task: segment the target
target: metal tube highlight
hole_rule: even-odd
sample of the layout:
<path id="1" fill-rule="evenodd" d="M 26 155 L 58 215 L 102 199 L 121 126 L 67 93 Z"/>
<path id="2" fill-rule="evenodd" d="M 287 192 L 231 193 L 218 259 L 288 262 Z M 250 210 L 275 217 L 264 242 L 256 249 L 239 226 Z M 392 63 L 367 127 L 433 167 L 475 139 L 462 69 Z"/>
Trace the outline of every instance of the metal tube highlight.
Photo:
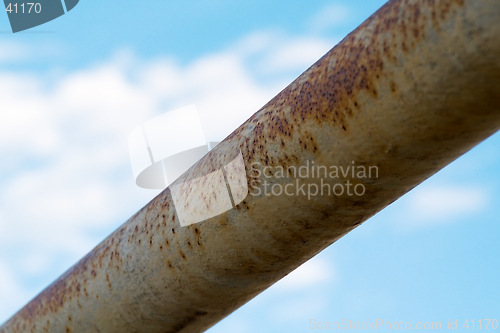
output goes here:
<path id="1" fill-rule="evenodd" d="M 180 227 L 170 188 L 165 190 L 15 315 L 0 328 L 1 333 L 28 332 L 203 332 L 306 261 L 486 138 L 500 129 L 500 2 L 496 0 L 391 0 L 237 129 L 176 182 L 189 181 L 221 169 L 242 152 L 249 194 L 235 208 L 202 222 Z M 263 191 L 264 180 L 271 186 L 292 184 L 297 179 L 279 178 L 272 172 L 311 165 L 319 166 L 352 166 L 377 167 L 378 177 L 356 179 L 365 187 L 364 195 L 318 195 L 309 197 L 302 195 L 266 195 Z M 182 190 L 177 199 L 187 207 L 203 210 L 220 190 L 196 181 Z M 327 184 L 334 187 L 338 178 L 296 177 L 305 188 Z M 200 191 L 208 194 L 192 200 L 192 194 Z"/>

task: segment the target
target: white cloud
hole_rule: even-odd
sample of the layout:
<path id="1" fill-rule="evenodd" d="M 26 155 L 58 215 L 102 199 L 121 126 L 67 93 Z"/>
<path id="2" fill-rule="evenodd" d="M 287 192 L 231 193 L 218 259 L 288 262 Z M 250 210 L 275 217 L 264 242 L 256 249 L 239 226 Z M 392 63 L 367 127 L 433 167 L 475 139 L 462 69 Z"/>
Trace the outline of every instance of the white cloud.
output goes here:
<path id="1" fill-rule="evenodd" d="M 293 70 L 299 68 L 302 70 L 306 69 L 314 63 L 322 56 L 332 48 L 335 43 L 327 41 L 323 39 L 303 38 L 289 41 L 283 43 L 272 52 L 264 62 L 268 70 Z"/>
<path id="2" fill-rule="evenodd" d="M 269 52 L 269 50 L 272 46 L 274 42 L 275 43 L 280 39 L 280 35 L 276 32 L 264 31 L 256 31 L 246 36 L 237 42 L 232 48 L 232 52 L 233 52 L 241 57 L 250 57 L 258 54 L 264 52 Z"/>
<path id="3" fill-rule="evenodd" d="M 9 41 L 0 41 L 0 61 L 5 62 L 18 61 L 24 58 L 28 55 L 28 51 L 26 46 L 22 44 Z"/>
<path id="4" fill-rule="evenodd" d="M 34 275 L 46 273 L 47 270 L 50 264 L 50 256 L 46 254 L 30 252 L 30 253 L 23 257 L 20 263 L 20 265 L 25 273 L 29 275 Z"/>
<path id="5" fill-rule="evenodd" d="M 335 3 L 332 3 L 327 5 L 319 11 L 312 17 L 308 23 L 309 28 L 313 31 L 320 32 L 339 25 L 348 21 L 349 15 L 349 7 L 344 5 Z"/>
<path id="6" fill-rule="evenodd" d="M 330 262 L 320 258 L 314 257 L 293 271 L 273 286 L 272 289 L 276 291 L 288 291 L 300 289 L 305 289 L 327 282 L 332 285 L 335 279 L 333 268 Z"/>
<path id="7" fill-rule="evenodd" d="M 480 188 L 451 185 L 444 186 L 430 185 L 424 183 L 403 197 L 397 205 L 402 210 L 394 214 L 393 220 L 400 229 L 408 229 L 412 230 L 416 228 L 446 224 L 455 221 L 464 216 L 480 212 L 488 205 L 488 196 L 486 192 Z"/>
<path id="8" fill-rule="evenodd" d="M 22 307 L 23 303 L 29 297 L 28 294 L 21 284 L 18 282 L 11 266 L 3 261 L 0 261 L 0 313 L 3 317 L 8 314 L 12 314 L 13 313 Z M 3 319 L 9 319 L 7 318 L 0 319 L 0 325 L 3 321 Z"/>
<path id="9" fill-rule="evenodd" d="M 16 41 L 3 39 L 4 40 L 0 40 L 0 63 L 4 64 L 19 63 L 25 62 L 36 58 L 38 61 L 42 59 L 52 59 L 67 56 L 67 50 L 59 44 L 52 41 L 47 41 L 46 38 L 43 42 L 33 41 L 28 44 Z"/>
<path id="10" fill-rule="evenodd" d="M 465 213 L 471 213 L 483 208 L 485 201 L 485 195 L 481 190 L 474 188 L 448 187 L 436 187 L 432 188 L 425 188 L 416 192 L 412 199 L 413 208 L 430 216 L 441 217 L 458 216 Z"/>
<path id="11" fill-rule="evenodd" d="M 340 38 L 323 38 L 308 36 L 297 37 L 291 38 L 285 34 L 279 31 L 258 31 L 243 38 L 230 49 L 231 53 L 246 61 L 258 74 L 273 75 L 276 79 L 277 73 L 286 74 L 287 83 L 294 79 L 301 73 L 313 64 L 336 44 L 340 41 Z"/>

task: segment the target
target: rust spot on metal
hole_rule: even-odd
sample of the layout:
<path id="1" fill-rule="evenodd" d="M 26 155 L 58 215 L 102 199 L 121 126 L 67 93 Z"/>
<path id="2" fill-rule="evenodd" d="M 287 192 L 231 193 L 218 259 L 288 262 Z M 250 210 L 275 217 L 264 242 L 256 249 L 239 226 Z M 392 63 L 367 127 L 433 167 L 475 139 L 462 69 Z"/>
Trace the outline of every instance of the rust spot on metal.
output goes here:
<path id="1" fill-rule="evenodd" d="M 106 274 L 106 280 L 108 284 L 109 289 L 112 289 L 112 285 L 110 281 L 109 274 Z"/>

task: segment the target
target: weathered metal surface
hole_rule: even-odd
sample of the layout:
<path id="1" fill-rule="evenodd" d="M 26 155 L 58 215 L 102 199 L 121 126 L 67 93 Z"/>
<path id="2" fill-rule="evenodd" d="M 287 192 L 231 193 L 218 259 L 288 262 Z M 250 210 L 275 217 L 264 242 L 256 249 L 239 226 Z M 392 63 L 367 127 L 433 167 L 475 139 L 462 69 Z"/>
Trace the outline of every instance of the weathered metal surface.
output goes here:
<path id="1" fill-rule="evenodd" d="M 302 166 L 313 160 L 316 165 L 339 166 L 357 165 L 378 167 L 379 178 L 359 180 L 367 187 L 364 196 L 317 196 L 309 200 L 302 196 L 249 196 L 236 208 L 201 223 L 179 227 L 169 188 L 165 190 L 1 327 L 0 332 L 199 332 L 204 331 L 443 167 L 495 132 L 500 124 L 500 0 L 397 0 L 390 1 L 237 129 L 217 147 L 182 176 L 187 180 L 212 172 L 231 161 L 242 150 L 248 182 L 268 180 L 271 184 L 284 181 L 276 178 L 268 179 L 250 166 L 257 161 L 264 166 Z M 309 178 L 304 183 L 319 183 L 318 179 Z"/>

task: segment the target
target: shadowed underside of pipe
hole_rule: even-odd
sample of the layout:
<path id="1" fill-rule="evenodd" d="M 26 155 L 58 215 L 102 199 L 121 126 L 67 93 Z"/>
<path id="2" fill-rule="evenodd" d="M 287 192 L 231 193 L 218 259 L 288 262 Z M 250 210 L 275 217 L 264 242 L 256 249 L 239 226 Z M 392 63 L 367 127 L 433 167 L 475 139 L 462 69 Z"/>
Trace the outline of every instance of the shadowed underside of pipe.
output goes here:
<path id="1" fill-rule="evenodd" d="M 180 227 L 169 188 L 165 190 L 3 325 L 0 332 L 201 332 L 207 329 L 452 161 L 495 132 L 500 124 L 500 0 L 468 0 L 390 1 L 237 129 L 213 150 L 184 174 L 180 179 L 188 180 L 208 174 L 228 163 L 241 151 L 246 167 L 246 175 L 251 194 L 233 209 L 205 221 L 185 227 Z M 310 198 L 299 195 L 256 195 L 255 184 L 285 182 L 277 177 L 268 178 L 259 171 L 308 165 L 349 166 L 354 161 L 357 166 L 377 166 L 379 178 L 359 179 L 366 189 L 365 195 L 320 195 Z M 182 194 L 186 204 L 203 211 L 206 202 L 187 199 L 194 188 Z M 219 191 L 205 185 L 206 200 Z M 319 177 L 300 180 L 305 184 L 320 184 Z"/>

